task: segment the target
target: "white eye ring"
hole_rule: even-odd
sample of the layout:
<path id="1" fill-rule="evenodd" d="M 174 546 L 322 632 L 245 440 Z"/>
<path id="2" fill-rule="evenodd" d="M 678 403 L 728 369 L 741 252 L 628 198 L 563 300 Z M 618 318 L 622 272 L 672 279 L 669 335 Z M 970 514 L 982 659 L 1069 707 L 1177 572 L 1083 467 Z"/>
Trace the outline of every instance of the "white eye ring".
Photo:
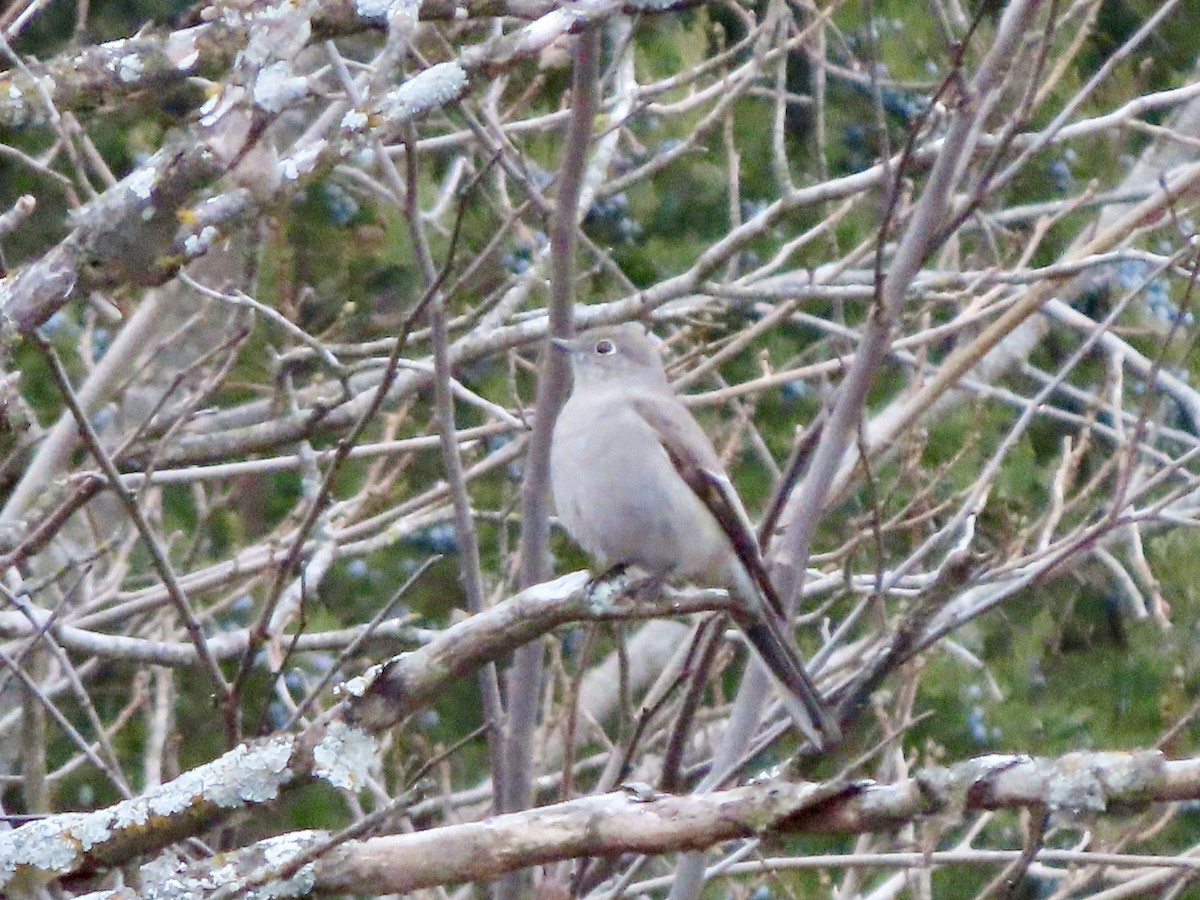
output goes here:
<path id="1" fill-rule="evenodd" d="M 595 353 L 602 355 L 611 355 L 616 351 L 616 347 L 612 341 L 607 339 L 602 339 L 595 344 Z"/>

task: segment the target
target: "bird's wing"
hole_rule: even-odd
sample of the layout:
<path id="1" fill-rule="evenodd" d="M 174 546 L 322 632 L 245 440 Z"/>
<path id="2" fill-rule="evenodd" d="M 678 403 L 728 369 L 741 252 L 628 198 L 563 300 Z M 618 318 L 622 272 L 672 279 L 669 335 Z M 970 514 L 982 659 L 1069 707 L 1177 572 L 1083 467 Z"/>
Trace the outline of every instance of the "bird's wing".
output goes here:
<path id="1" fill-rule="evenodd" d="M 785 621 L 783 607 L 767 573 L 755 531 L 730 479 L 724 472 L 711 441 L 688 411 L 673 397 L 660 397 L 653 395 L 641 395 L 631 398 L 632 409 L 653 429 L 677 472 L 712 515 L 725 535 L 743 567 L 758 589 L 764 601 L 780 622 Z"/>
<path id="2" fill-rule="evenodd" d="M 738 495 L 722 468 L 715 450 L 706 435 L 687 410 L 672 397 L 663 398 L 656 395 L 640 395 L 630 399 L 633 409 L 654 431 L 677 472 L 715 518 L 767 607 L 745 610 L 735 618 L 762 661 L 782 686 L 784 703 L 802 731 L 819 748 L 828 747 L 840 738 L 837 722 L 826 709 L 819 692 L 784 633 L 783 626 L 786 621 L 781 603 L 768 576 L 756 535 Z"/>

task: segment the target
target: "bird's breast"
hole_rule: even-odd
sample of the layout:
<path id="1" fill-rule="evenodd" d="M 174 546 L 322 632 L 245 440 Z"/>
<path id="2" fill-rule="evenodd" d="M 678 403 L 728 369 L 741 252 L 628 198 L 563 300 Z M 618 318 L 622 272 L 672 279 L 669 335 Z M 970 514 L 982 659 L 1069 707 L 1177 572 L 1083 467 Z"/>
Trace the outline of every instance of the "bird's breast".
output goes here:
<path id="1" fill-rule="evenodd" d="M 626 404 L 599 401 L 577 404 L 572 397 L 559 416 L 552 446 L 552 489 L 559 518 L 576 542 L 603 565 L 634 564 L 657 574 L 701 575 L 716 584 L 724 581 L 721 570 L 728 554 L 718 525 L 676 470 L 651 426 Z"/>

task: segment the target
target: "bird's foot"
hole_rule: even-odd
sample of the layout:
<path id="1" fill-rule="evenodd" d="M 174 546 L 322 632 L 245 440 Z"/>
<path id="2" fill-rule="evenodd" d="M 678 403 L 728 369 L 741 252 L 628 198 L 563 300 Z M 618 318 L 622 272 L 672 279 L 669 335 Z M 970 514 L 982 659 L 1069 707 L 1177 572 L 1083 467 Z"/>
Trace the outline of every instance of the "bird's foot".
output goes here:
<path id="1" fill-rule="evenodd" d="M 603 584 L 606 585 L 612 582 L 617 582 L 622 581 L 629 568 L 629 564 L 625 563 L 617 563 L 594 577 L 588 583 L 589 592 Z"/>
<path id="2" fill-rule="evenodd" d="M 654 600 L 660 596 L 666 584 L 666 577 L 662 574 L 649 573 L 631 582 L 629 589 L 631 593 L 640 595 Z"/>
<path id="3" fill-rule="evenodd" d="M 595 576 L 588 582 L 585 590 L 592 607 L 610 607 L 629 596 L 631 583 L 627 564 L 619 563 Z"/>
<path id="4" fill-rule="evenodd" d="M 665 576 L 661 574 L 649 574 L 628 564 L 622 563 L 615 565 L 589 581 L 586 589 L 594 603 L 613 604 L 623 601 L 627 602 L 636 599 L 658 599 L 666 582 Z"/>

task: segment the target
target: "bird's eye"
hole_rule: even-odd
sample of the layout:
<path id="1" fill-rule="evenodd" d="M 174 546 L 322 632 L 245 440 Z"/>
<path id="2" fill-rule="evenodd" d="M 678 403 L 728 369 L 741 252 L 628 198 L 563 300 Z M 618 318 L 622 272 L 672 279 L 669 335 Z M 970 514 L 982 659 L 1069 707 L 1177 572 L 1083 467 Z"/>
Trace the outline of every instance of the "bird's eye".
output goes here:
<path id="1" fill-rule="evenodd" d="M 614 344 L 611 340 L 603 339 L 596 343 L 595 348 L 596 353 L 602 355 L 610 355 L 615 352 L 616 349 Z"/>

